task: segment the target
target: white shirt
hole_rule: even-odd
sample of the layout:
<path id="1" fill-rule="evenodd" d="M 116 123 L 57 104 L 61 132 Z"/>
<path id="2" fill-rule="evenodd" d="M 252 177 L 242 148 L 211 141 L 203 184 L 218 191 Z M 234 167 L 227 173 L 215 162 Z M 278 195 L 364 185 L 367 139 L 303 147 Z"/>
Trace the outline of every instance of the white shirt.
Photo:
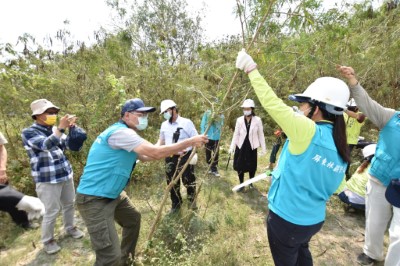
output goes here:
<path id="1" fill-rule="evenodd" d="M 110 137 L 108 139 L 108 143 L 112 149 L 123 149 L 129 152 L 130 152 L 144 142 L 144 139 L 139 136 L 133 129 L 129 128 L 125 128 L 116 131 L 112 133 Z"/>
<path id="2" fill-rule="evenodd" d="M 182 128 L 180 131 L 178 142 L 180 142 L 184 140 L 192 137 L 198 135 L 198 133 L 192 121 L 189 119 L 178 116 L 175 122 L 171 123 L 170 124 L 169 120 L 165 121 L 161 124 L 160 133 L 160 140 L 164 141 L 165 144 L 168 145 L 173 143 L 173 136 L 174 132 L 176 132 L 178 127 Z M 192 148 L 191 147 L 186 150 L 191 150 Z"/>

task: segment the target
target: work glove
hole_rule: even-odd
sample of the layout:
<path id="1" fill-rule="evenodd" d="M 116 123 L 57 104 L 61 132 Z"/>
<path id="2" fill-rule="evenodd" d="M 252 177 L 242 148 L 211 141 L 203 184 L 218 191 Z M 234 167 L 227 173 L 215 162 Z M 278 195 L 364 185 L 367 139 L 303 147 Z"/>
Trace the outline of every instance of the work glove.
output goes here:
<path id="1" fill-rule="evenodd" d="M 38 219 L 42 216 L 43 216 L 45 212 L 45 208 L 43 203 L 38 198 L 30 196 L 25 195 L 19 202 L 16 206 L 17 209 L 26 212 L 28 216 L 28 220 Z"/>
<path id="2" fill-rule="evenodd" d="M 251 56 L 247 54 L 244 48 L 238 53 L 238 55 L 236 61 L 236 68 L 240 69 L 248 73 L 253 70 L 257 67 L 257 65 L 254 61 Z"/>

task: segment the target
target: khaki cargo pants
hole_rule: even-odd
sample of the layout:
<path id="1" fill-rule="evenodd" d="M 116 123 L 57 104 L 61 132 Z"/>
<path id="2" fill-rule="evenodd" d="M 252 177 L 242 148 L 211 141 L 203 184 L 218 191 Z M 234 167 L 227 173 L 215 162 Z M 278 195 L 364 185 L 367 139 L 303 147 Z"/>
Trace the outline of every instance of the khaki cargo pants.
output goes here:
<path id="1" fill-rule="evenodd" d="M 136 210 L 125 191 L 122 192 L 115 200 L 101 197 L 92 196 L 76 193 L 76 200 L 77 208 L 87 227 L 91 239 L 92 247 L 95 251 L 96 255 L 96 261 L 94 265 L 122 265 L 126 264 L 130 254 L 134 258 L 135 251 L 140 229 L 141 214 Z M 122 239 L 120 245 L 117 231 L 115 227 L 114 219 L 122 228 Z"/>

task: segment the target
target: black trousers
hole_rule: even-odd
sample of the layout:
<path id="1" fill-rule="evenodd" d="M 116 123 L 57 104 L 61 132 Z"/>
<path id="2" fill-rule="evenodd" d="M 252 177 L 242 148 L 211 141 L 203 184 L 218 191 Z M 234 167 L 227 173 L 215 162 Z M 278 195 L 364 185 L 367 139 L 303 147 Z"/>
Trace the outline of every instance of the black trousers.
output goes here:
<path id="1" fill-rule="evenodd" d="M 165 159 L 166 165 L 167 185 L 171 182 L 175 172 L 177 176 L 190 156 L 190 152 L 182 156 L 178 166 L 179 156 L 175 155 L 171 157 L 168 157 Z M 188 199 L 191 204 L 194 200 L 196 192 L 196 178 L 194 174 L 194 165 L 188 165 L 181 177 L 183 183 L 187 190 Z M 170 191 L 170 195 L 172 203 L 172 208 L 179 208 L 182 204 L 182 199 L 180 191 L 180 178 Z"/>
<path id="2" fill-rule="evenodd" d="M 267 219 L 267 230 L 269 243 L 275 266 L 290 266 L 294 265 L 303 266 L 309 266 L 313 265 L 313 262 L 311 254 L 309 250 L 309 242 L 313 236 L 322 228 L 323 222 L 314 225 L 306 226 L 296 225 L 285 220 L 271 211 L 270 210 Z"/>
<path id="3" fill-rule="evenodd" d="M 218 143 L 219 145 L 219 140 L 209 140 L 209 142 L 205 144 L 206 152 L 206 160 L 209 165 L 211 164 L 210 170 L 214 172 L 217 171 L 218 162 L 219 158 L 219 148 Z M 211 163 L 212 158 L 214 153 L 216 153 L 215 157 L 213 162 Z"/>
<path id="4" fill-rule="evenodd" d="M 24 194 L 7 185 L 0 185 L 0 211 L 8 212 L 15 223 L 20 226 L 25 227 L 29 226 L 29 222 L 26 211 L 21 211 L 16 208 L 16 206 L 22 198 Z"/>

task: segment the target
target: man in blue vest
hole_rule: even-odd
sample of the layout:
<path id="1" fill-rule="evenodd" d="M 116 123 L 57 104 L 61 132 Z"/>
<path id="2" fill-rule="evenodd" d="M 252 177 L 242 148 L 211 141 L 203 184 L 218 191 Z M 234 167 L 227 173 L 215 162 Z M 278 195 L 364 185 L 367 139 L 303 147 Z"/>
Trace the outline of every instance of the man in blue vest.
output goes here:
<path id="1" fill-rule="evenodd" d="M 154 107 L 146 107 L 141 99 L 135 98 L 125 102 L 122 108 L 120 120 L 101 133 L 93 143 L 88 156 L 86 165 L 78 187 L 76 199 L 77 207 L 88 229 L 93 249 L 97 252 L 95 265 L 127 265 L 130 259 L 133 260 L 140 227 L 141 214 L 137 211 L 124 190 L 129 181 L 130 176 L 135 166 L 136 160 L 149 161 L 164 158 L 192 146 L 198 146 L 207 142 L 207 137 L 199 135 L 175 144 L 163 146 L 155 146 L 139 136 L 138 132 L 146 128 L 148 121 L 148 113 L 156 111 Z M 122 239 L 120 244 L 114 221 L 122 227 Z"/>

